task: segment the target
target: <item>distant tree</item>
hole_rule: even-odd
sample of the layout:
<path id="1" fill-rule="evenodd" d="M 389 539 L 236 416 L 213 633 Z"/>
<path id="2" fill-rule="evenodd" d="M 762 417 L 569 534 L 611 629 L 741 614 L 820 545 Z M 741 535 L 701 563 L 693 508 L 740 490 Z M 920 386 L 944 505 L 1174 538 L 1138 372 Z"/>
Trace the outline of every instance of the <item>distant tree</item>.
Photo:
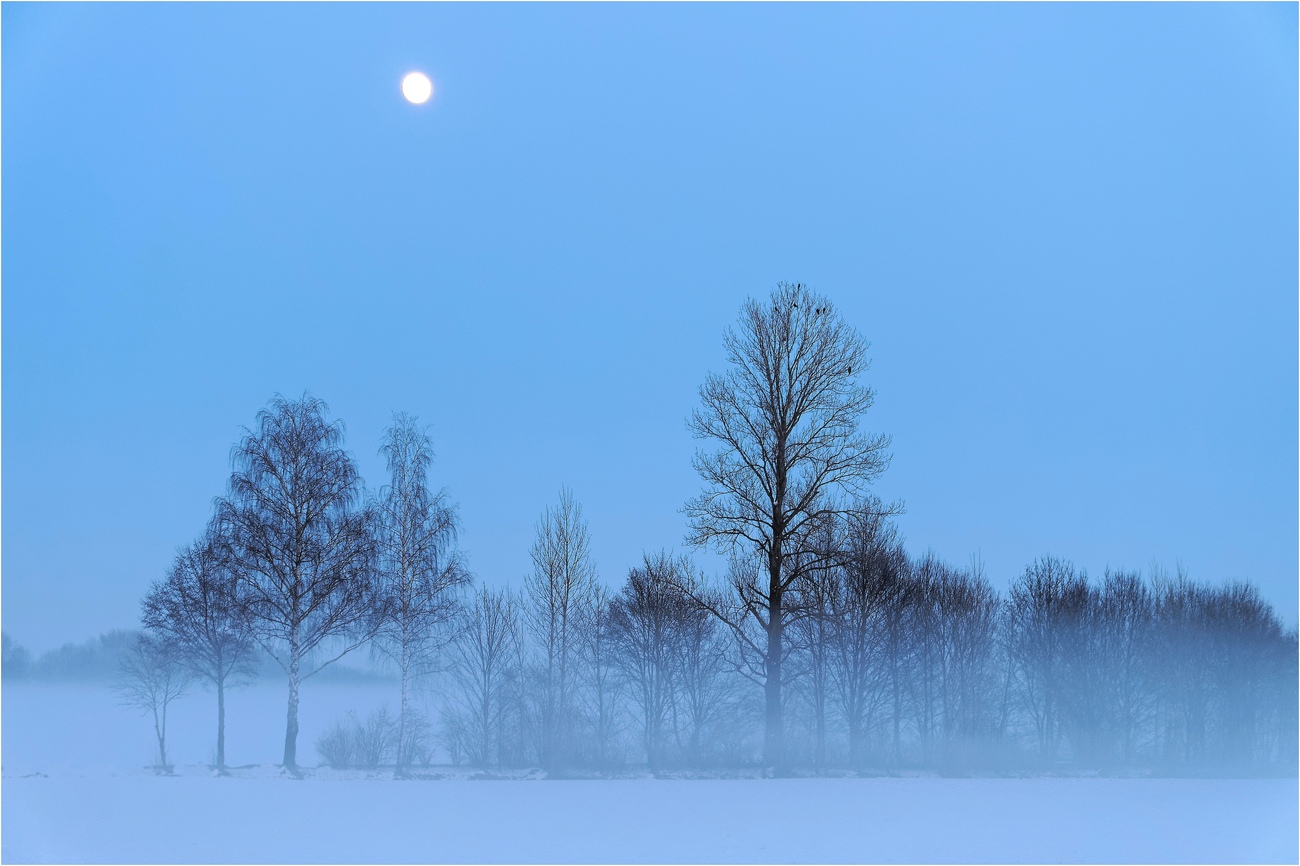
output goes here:
<path id="1" fill-rule="evenodd" d="M 940 646 L 941 614 L 939 607 L 939 583 L 947 567 L 931 551 L 913 563 L 905 613 L 907 636 L 907 672 L 909 704 L 918 738 L 922 763 L 929 764 L 933 756 L 933 746 L 941 723 L 942 679 Z"/>
<path id="2" fill-rule="evenodd" d="M 1149 589 L 1136 572 L 1106 572 L 1098 600 L 1099 608 L 1096 623 L 1096 660 L 1104 693 L 1102 704 L 1108 715 L 1107 731 L 1110 737 L 1111 757 L 1124 764 L 1131 764 L 1136 757 L 1140 733 L 1148 723 L 1155 706 L 1149 658 L 1153 644 L 1154 599 Z"/>
<path id="3" fill-rule="evenodd" d="M 152 717 L 159 757 L 158 772 L 171 772 L 166 747 L 167 715 L 170 704 L 185 693 L 193 678 L 193 673 L 180 661 L 180 653 L 174 643 L 165 637 L 142 633 L 129 647 L 122 656 L 119 680 L 114 687 L 122 704 L 138 709 Z"/>
<path id="4" fill-rule="evenodd" d="M 938 636 L 942 697 L 940 701 L 946 761 L 967 761 L 966 747 L 987 739 L 994 728 L 997 682 L 996 655 L 1000 600 L 983 572 L 982 566 L 977 562 L 969 569 L 947 567 L 941 570 L 934 588 L 939 616 Z"/>
<path id="5" fill-rule="evenodd" d="M 374 573 L 373 512 L 361 505 L 362 483 L 352 458 L 343 449 L 342 423 L 326 421 L 326 404 L 308 395 L 294 402 L 277 396 L 258 416 L 258 430 L 249 432 L 234 450 L 228 496 L 218 501 L 218 519 L 229 542 L 230 562 L 256 640 L 287 673 L 289 692 L 283 766 L 295 771 L 300 683 L 372 637 L 378 625 Z M 330 657 L 305 669 L 313 653 L 333 639 Z"/>
<path id="6" fill-rule="evenodd" d="M 710 751 L 716 747 L 720 727 L 735 719 L 737 678 L 734 664 L 728 652 L 731 636 L 724 633 L 725 627 L 707 608 L 697 603 L 696 598 L 707 598 L 714 607 L 720 607 L 720 600 L 714 598 L 683 559 L 677 571 L 679 586 L 672 587 L 679 595 L 673 657 L 675 688 L 672 708 L 674 737 L 690 766 L 701 767 Z"/>
<path id="7" fill-rule="evenodd" d="M 617 652 L 612 633 L 612 606 L 609 592 L 604 586 L 596 585 L 592 590 L 579 631 L 579 708 L 590 737 L 590 762 L 600 768 L 608 768 L 616 759 L 616 745 L 621 728 L 620 719 L 621 680 L 617 668 Z"/>
<path id="8" fill-rule="evenodd" d="M 524 591 L 526 599 L 523 620 L 532 640 L 534 654 L 538 749 L 543 766 L 550 770 L 559 769 L 568 758 L 578 669 L 579 627 L 590 604 L 595 582 L 595 569 L 590 556 L 588 526 L 572 493 L 566 488 L 561 491 L 559 505 L 545 510 L 537 528 L 537 536 L 531 551 L 533 570 L 525 579 Z"/>
<path id="9" fill-rule="evenodd" d="M 11 680 L 24 678 L 31 672 L 32 658 L 28 650 L 5 633 L 0 638 L 3 647 L 0 659 L 0 668 L 3 672 L 3 676 Z"/>
<path id="10" fill-rule="evenodd" d="M 785 631 L 791 617 L 785 597 L 797 575 L 796 562 L 810 564 L 813 534 L 818 522 L 839 511 L 836 494 L 857 495 L 886 468 L 888 436 L 864 436 L 858 428 L 862 414 L 873 404 L 873 392 L 858 382 L 868 365 L 867 344 L 840 316 L 828 300 L 800 284 L 781 283 L 766 304 L 750 299 L 743 307 L 738 330 L 727 330 L 723 341 L 732 367 L 726 375 L 709 374 L 700 392 L 703 405 L 693 413 L 688 425 L 696 437 L 717 442 L 717 451 L 697 454 L 694 464 L 706 484 L 704 492 L 684 507 L 690 521 L 689 542 L 760 557 L 760 568 L 738 572 L 753 575 L 753 584 L 735 585 L 744 616 L 753 619 L 761 630 L 765 708 L 764 755 L 768 765 L 784 765 L 783 742 L 782 662 L 786 654 Z M 729 623 L 742 639 L 748 634 L 740 622 Z"/>
<path id="11" fill-rule="evenodd" d="M 878 503 L 866 502 L 866 507 L 846 515 L 839 541 L 842 557 L 841 566 L 830 573 L 830 665 L 833 698 L 847 726 L 849 762 L 856 767 L 866 761 L 866 736 L 892 695 L 888 648 L 890 618 L 900 619 L 903 596 L 906 589 L 907 557 L 893 525 L 880 515 L 883 510 Z M 901 726 L 901 692 L 896 722 Z"/>
<path id="12" fill-rule="evenodd" d="M 1031 720 L 1041 756 L 1054 760 L 1063 731 L 1063 714 L 1066 701 L 1069 638 L 1072 619 L 1080 609 L 1089 592 L 1086 576 L 1077 572 L 1070 563 L 1050 556 L 1037 559 L 1012 583 L 1007 601 L 1008 647 L 1015 673 L 1022 706 Z"/>
<path id="13" fill-rule="evenodd" d="M 1214 693 L 1215 727 L 1218 737 L 1216 756 L 1225 766 L 1246 768 L 1260 765 L 1266 758 L 1260 747 L 1264 725 L 1266 698 L 1270 682 L 1276 673 L 1273 663 L 1275 649 L 1285 633 L 1281 622 L 1272 608 L 1260 595 L 1257 587 L 1242 581 L 1235 581 L 1219 588 L 1211 597 L 1208 612 L 1211 628 L 1211 682 Z"/>
<path id="14" fill-rule="evenodd" d="M 433 455 L 428 432 L 417 427 L 415 418 L 400 413 L 386 432 L 381 449 L 386 459 L 391 482 L 381 492 L 375 507 L 378 514 L 378 591 L 384 612 L 374 645 L 395 663 L 400 673 L 400 696 L 395 775 L 405 775 L 410 756 L 403 750 L 409 716 L 409 696 L 413 680 L 434 670 L 438 652 L 449 637 L 446 627 L 457 607 L 457 590 L 471 581 L 469 573 L 456 546 L 457 516 L 444 491 L 434 492 L 429 488 L 428 471 Z"/>
<path id="15" fill-rule="evenodd" d="M 513 667 L 516 657 L 515 648 L 519 638 L 517 605 L 510 591 L 483 588 L 474 594 L 465 608 L 451 648 L 451 669 L 456 685 L 447 717 L 454 722 L 449 733 L 455 735 L 457 751 L 465 754 L 471 763 L 484 768 L 501 761 L 501 736 L 506 716 L 510 709 L 510 693 L 517 680 Z"/>
<path id="16" fill-rule="evenodd" d="M 166 579 L 155 583 L 142 603 L 142 623 L 147 630 L 164 637 L 175 652 L 177 661 L 215 688 L 217 700 L 216 767 L 225 769 L 225 692 L 228 687 L 243 684 L 256 673 L 255 645 L 245 608 L 238 596 L 237 583 L 225 560 L 225 545 L 215 521 L 199 540 L 179 552 Z"/>
<path id="17" fill-rule="evenodd" d="M 629 690 L 629 697 L 636 708 L 643 746 L 650 769 L 658 771 L 663 763 L 669 713 L 673 704 L 684 598 L 677 589 L 688 565 L 663 552 L 645 555 L 643 565 L 631 570 L 623 587 L 610 603 L 610 633 L 616 648 L 617 663 Z"/>
<path id="18" fill-rule="evenodd" d="M 799 578 L 792 582 L 786 600 L 790 617 L 787 633 L 791 639 L 793 677 L 811 715 L 812 741 L 812 765 L 819 770 L 825 769 L 827 761 L 828 717 L 832 679 L 831 661 L 836 633 L 833 605 L 840 562 L 838 543 L 838 522 L 833 515 L 819 521 L 814 543 L 817 552 L 802 557 L 811 561 L 806 565 L 795 559 L 792 570 L 799 573 Z"/>
<path id="19" fill-rule="evenodd" d="M 34 678 L 58 680 L 89 680 L 112 681 L 120 672 L 121 655 L 136 642 L 138 634 L 135 630 L 113 629 L 81 643 L 68 643 L 44 653 L 32 663 L 31 674 Z"/>

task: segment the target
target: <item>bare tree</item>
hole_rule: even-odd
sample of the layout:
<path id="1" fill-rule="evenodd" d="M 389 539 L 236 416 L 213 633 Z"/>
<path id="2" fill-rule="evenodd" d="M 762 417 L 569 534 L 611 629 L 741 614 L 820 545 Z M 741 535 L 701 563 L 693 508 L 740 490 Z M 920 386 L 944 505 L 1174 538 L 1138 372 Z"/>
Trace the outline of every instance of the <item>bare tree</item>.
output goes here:
<path id="1" fill-rule="evenodd" d="M 683 558 L 678 569 L 680 585 L 673 588 L 678 594 L 674 666 L 676 685 L 672 709 L 675 737 L 689 764 L 696 767 L 701 766 L 707 751 L 716 740 L 718 729 L 729 718 L 734 706 L 736 678 L 728 654 L 729 635 L 725 635 L 720 621 L 694 599 L 710 597 L 698 577 L 692 573 L 687 562 Z"/>
<path id="2" fill-rule="evenodd" d="M 841 567 L 831 572 L 829 600 L 831 630 L 830 666 L 834 697 L 847 726 L 849 761 L 856 766 L 865 762 L 866 738 L 877 714 L 889 700 L 891 682 L 888 650 L 890 614 L 900 619 L 899 638 L 901 642 L 901 612 L 907 572 L 907 556 L 892 524 L 879 515 L 882 510 L 877 502 L 867 502 L 866 507 L 847 516 L 840 540 L 843 559 Z M 896 722 L 901 725 L 901 690 Z"/>
<path id="3" fill-rule="evenodd" d="M 166 746 L 167 716 L 171 702 L 184 695 L 193 678 L 192 672 L 181 663 L 179 650 L 173 642 L 162 636 L 141 633 L 124 653 L 121 662 L 120 677 L 115 687 L 122 704 L 139 709 L 152 717 L 158 752 L 157 772 L 170 772 Z"/>
<path id="4" fill-rule="evenodd" d="M 723 340 L 732 368 L 724 375 L 710 374 L 699 392 L 703 405 L 693 413 L 688 425 L 697 438 L 717 441 L 717 451 L 698 453 L 693 463 L 705 482 L 705 491 L 684 507 L 690 522 L 688 543 L 756 553 L 763 559 L 760 580 L 739 592 L 744 614 L 758 622 L 764 636 L 765 760 L 769 765 L 783 765 L 782 671 L 785 631 L 789 618 L 784 596 L 798 573 L 791 563 L 814 551 L 810 540 L 817 522 L 838 511 L 834 494 L 857 495 L 886 468 L 888 436 L 864 436 L 859 430 L 860 417 L 873 403 L 873 392 L 857 379 L 867 370 L 867 345 L 825 299 L 802 285 L 782 283 L 766 305 L 751 299 L 744 304 L 738 329 L 728 329 Z"/>
<path id="5" fill-rule="evenodd" d="M 342 423 L 326 421 L 326 404 L 308 395 L 295 402 L 277 396 L 258 416 L 258 427 L 234 447 L 228 496 L 218 501 L 218 517 L 229 544 L 229 558 L 256 640 L 286 672 L 289 690 L 283 765 L 295 772 L 300 685 L 303 681 L 369 639 L 377 627 L 374 572 L 373 513 L 361 504 L 362 483 L 351 456 L 343 449 Z M 313 661 L 313 652 L 329 646 L 325 661 Z"/>
<path id="6" fill-rule="evenodd" d="M 220 771 L 225 769 L 225 692 L 228 687 L 245 684 L 256 672 L 255 646 L 249 622 L 237 594 L 237 584 L 224 559 L 224 544 L 215 521 L 197 542 L 181 550 L 165 580 L 155 584 L 143 601 L 142 621 L 145 628 L 165 637 L 175 649 L 178 661 L 215 688 L 217 700 L 216 766 Z"/>
<path id="7" fill-rule="evenodd" d="M 617 652 L 618 665 L 629 688 L 630 699 L 636 706 L 642 734 L 642 744 L 650 767 L 654 772 L 662 768 L 668 719 L 674 696 L 677 643 L 683 597 L 674 589 L 684 576 L 687 565 L 662 552 L 645 555 L 643 566 L 631 570 L 625 583 L 611 604 L 610 625 Z"/>
<path id="8" fill-rule="evenodd" d="M 963 762 L 971 758 L 966 749 L 986 739 L 995 727 L 993 709 L 996 691 L 996 630 L 1000 609 L 1000 601 L 984 574 L 982 566 L 976 561 L 968 571 L 945 566 L 940 570 L 935 590 L 939 615 L 939 650 L 942 696 L 941 702 L 945 760 Z"/>
<path id="9" fill-rule="evenodd" d="M 1139 733 L 1151 715 L 1153 699 L 1148 659 L 1153 641 L 1154 598 L 1137 573 L 1107 571 L 1100 599 L 1099 636 L 1100 662 L 1107 687 L 1106 705 L 1111 713 L 1115 755 L 1125 764 L 1133 763 L 1137 750 Z"/>
<path id="10" fill-rule="evenodd" d="M 395 775 L 404 776 L 410 758 L 405 749 L 412 681 L 434 669 L 438 652 L 449 637 L 445 628 L 457 606 L 456 591 L 471 579 L 456 545 L 457 516 L 444 491 L 431 492 L 427 474 L 433 456 L 430 438 L 411 415 L 398 414 L 386 432 L 381 449 L 386 458 L 391 481 L 381 492 L 375 507 L 378 514 L 378 591 L 384 614 L 374 645 L 397 665 L 400 677 L 400 700 Z"/>
<path id="11" fill-rule="evenodd" d="M 837 521 L 833 519 L 819 520 L 818 552 L 810 557 L 813 561 L 807 568 L 797 560 L 792 564 L 801 577 L 792 583 L 785 600 L 791 617 L 787 629 L 795 661 L 791 673 L 812 717 L 812 763 L 817 770 L 824 770 L 827 760 L 828 714 L 831 684 L 831 658 L 836 629 L 832 606 L 838 574 Z"/>
<path id="12" fill-rule="evenodd" d="M 585 725 L 590 734 L 590 758 L 597 767 L 606 768 L 616 759 L 615 750 L 620 728 L 620 681 L 617 668 L 617 653 L 612 631 L 612 607 L 608 589 L 597 584 L 592 590 L 579 631 L 580 703 Z"/>
<path id="13" fill-rule="evenodd" d="M 1070 563 L 1049 556 L 1038 559 L 1012 584 L 1007 602 L 1007 642 L 1015 672 L 1022 706 L 1032 721 L 1041 756 L 1054 760 L 1063 729 L 1062 714 L 1065 698 L 1067 658 L 1067 623 L 1080 598 L 1086 597 L 1088 590 L 1086 576 L 1076 572 Z"/>
<path id="14" fill-rule="evenodd" d="M 941 665 L 939 638 L 941 624 L 938 587 L 940 576 L 946 567 L 932 552 L 913 564 L 905 614 L 907 634 L 907 667 L 910 705 L 918 737 L 922 762 L 929 763 L 932 757 L 934 740 L 940 724 L 939 713 L 942 696 Z"/>
<path id="15" fill-rule="evenodd" d="M 579 628 L 595 585 L 595 570 L 590 557 L 588 527 L 571 492 L 566 488 L 561 491 L 559 505 L 545 510 L 537 528 L 537 537 L 531 551 L 534 571 L 526 577 L 524 589 L 527 601 L 524 613 L 524 622 L 532 638 L 535 653 L 538 733 L 538 749 L 543 766 L 550 770 L 559 769 L 568 758 L 577 678 L 577 657 L 579 650 Z"/>
<path id="16" fill-rule="evenodd" d="M 458 687 L 452 702 L 462 739 L 461 746 L 472 763 L 485 768 L 495 761 L 500 764 L 501 734 L 505 715 L 509 710 L 509 692 L 516 679 L 512 667 L 516 657 L 515 646 L 518 640 L 518 615 L 514 597 L 507 591 L 496 591 L 484 588 L 475 594 L 465 610 L 463 627 L 458 629 L 452 645 L 452 673 Z"/>

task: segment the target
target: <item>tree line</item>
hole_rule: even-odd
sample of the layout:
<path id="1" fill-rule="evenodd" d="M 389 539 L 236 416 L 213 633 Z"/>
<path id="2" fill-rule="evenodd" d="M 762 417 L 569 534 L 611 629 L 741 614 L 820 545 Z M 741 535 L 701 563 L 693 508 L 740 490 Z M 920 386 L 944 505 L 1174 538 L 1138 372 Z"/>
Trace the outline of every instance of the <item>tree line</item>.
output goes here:
<path id="1" fill-rule="evenodd" d="M 875 396 L 862 382 L 869 347 L 826 299 L 800 284 L 781 284 L 765 302 L 750 299 L 724 337 L 730 368 L 707 378 L 688 426 L 705 444 L 694 460 L 705 489 L 685 505 L 689 545 L 728 554 L 727 574 L 711 581 L 684 555 L 649 553 L 613 591 L 597 577 L 582 509 L 568 489 L 541 515 L 531 552 L 532 570 L 518 591 L 475 586 L 456 543 L 457 511 L 430 483 L 431 440 L 413 417 L 397 415 L 382 441 L 389 483 L 368 498 L 338 423 L 314 397 L 273 400 L 233 451 L 231 479 L 206 528 L 143 599 L 143 633 L 128 664 L 128 699 L 153 712 L 164 766 L 166 707 L 195 676 L 210 682 L 217 696 L 217 765 L 224 768 L 224 690 L 246 679 L 259 649 L 281 667 L 288 689 L 283 765 L 295 771 L 301 682 L 358 647 L 371 646 L 391 662 L 401 685 L 390 754 L 396 776 L 428 757 L 427 723 L 411 704 L 416 682 L 433 683 L 440 707 L 434 736 L 453 762 L 488 767 L 539 766 L 554 774 L 646 764 L 653 770 L 761 765 L 776 773 L 811 770 L 1133 768 L 1169 770 L 1296 768 L 1296 639 L 1249 583 L 1204 586 L 1182 574 L 1109 572 L 1098 582 L 1055 557 L 1039 558 L 999 595 L 976 562 L 965 568 L 907 552 L 892 519 L 902 508 L 871 495 L 869 486 L 887 467 L 889 438 L 859 428 Z"/>

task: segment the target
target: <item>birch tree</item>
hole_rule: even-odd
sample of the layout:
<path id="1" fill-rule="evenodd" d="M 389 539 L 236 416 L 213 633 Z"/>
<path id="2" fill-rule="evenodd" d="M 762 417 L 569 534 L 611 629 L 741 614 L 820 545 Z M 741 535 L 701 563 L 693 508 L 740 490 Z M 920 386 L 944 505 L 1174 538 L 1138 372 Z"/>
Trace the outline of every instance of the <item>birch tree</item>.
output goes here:
<path id="1" fill-rule="evenodd" d="M 229 560 L 255 639 L 285 671 L 289 685 L 283 765 L 295 772 L 300 683 L 372 637 L 377 626 L 374 569 L 373 513 L 362 504 L 362 483 L 351 456 L 343 448 L 343 424 L 326 420 L 326 405 L 306 394 L 295 402 L 278 396 L 258 416 L 258 425 L 234 448 L 228 494 L 218 502 L 218 518 L 228 540 Z"/>
<path id="2" fill-rule="evenodd" d="M 377 502 L 378 597 L 384 611 L 374 645 L 397 665 L 400 679 L 400 703 L 395 775 L 404 776 L 410 759 L 406 749 L 412 682 L 433 670 L 438 652 L 448 638 L 446 627 L 456 609 L 456 591 L 471 579 L 455 543 L 458 524 L 455 508 L 448 503 L 445 491 L 432 492 L 427 477 L 433 455 L 430 438 L 411 415 L 398 414 L 386 432 L 381 449 L 387 461 L 391 481 L 381 492 Z"/>

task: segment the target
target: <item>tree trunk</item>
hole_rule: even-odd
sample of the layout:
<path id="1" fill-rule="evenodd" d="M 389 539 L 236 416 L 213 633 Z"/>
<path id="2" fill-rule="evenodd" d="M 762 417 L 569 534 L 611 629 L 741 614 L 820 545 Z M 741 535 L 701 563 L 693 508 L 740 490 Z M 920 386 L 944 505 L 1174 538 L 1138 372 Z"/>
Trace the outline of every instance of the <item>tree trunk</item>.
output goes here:
<path id="1" fill-rule="evenodd" d="M 284 749 L 283 766 L 290 770 L 297 770 L 296 757 L 296 741 L 298 730 L 299 681 L 300 662 L 296 640 L 291 643 L 291 656 L 288 674 L 289 691 L 285 740 Z"/>
<path id="2" fill-rule="evenodd" d="M 225 719 L 224 694 L 224 677 L 219 677 L 216 682 L 217 694 L 218 721 L 217 728 L 216 767 L 220 770 L 224 770 L 226 765 L 225 760 L 225 733 L 224 729 Z"/>
<path id="3" fill-rule="evenodd" d="M 409 757 L 406 753 L 407 738 L 406 733 L 408 715 L 409 695 L 409 658 L 407 646 L 404 642 L 402 649 L 401 660 L 401 686 L 400 707 L 396 755 L 395 778 L 404 778 L 406 774 L 406 764 Z"/>
<path id="4" fill-rule="evenodd" d="M 492 720 L 491 707 L 491 678 L 484 677 L 483 691 L 480 703 L 481 716 L 480 747 L 480 759 L 482 767 L 487 768 L 490 764 L 490 753 Z"/>
<path id="5" fill-rule="evenodd" d="M 901 730 L 902 698 L 899 679 L 898 662 L 895 652 L 891 659 L 892 711 L 892 736 L 893 754 L 892 762 L 895 768 L 901 763 Z"/>
<path id="6" fill-rule="evenodd" d="M 161 709 L 161 713 L 156 706 L 154 712 L 154 716 L 155 732 L 158 744 L 160 764 L 159 765 L 159 772 L 165 772 L 167 765 L 167 760 L 165 740 L 166 714 L 166 705 L 164 704 Z"/>
<path id="7" fill-rule="evenodd" d="M 826 703 L 823 671 L 819 670 L 814 673 L 815 721 L 815 748 L 814 761 L 818 771 L 825 768 L 826 743 Z"/>
<path id="8" fill-rule="evenodd" d="M 782 692 L 782 653 L 783 619 L 781 583 L 781 556 L 778 541 L 769 555 L 769 615 L 766 657 L 764 762 L 779 773 L 785 771 L 785 760 L 783 734 Z"/>

